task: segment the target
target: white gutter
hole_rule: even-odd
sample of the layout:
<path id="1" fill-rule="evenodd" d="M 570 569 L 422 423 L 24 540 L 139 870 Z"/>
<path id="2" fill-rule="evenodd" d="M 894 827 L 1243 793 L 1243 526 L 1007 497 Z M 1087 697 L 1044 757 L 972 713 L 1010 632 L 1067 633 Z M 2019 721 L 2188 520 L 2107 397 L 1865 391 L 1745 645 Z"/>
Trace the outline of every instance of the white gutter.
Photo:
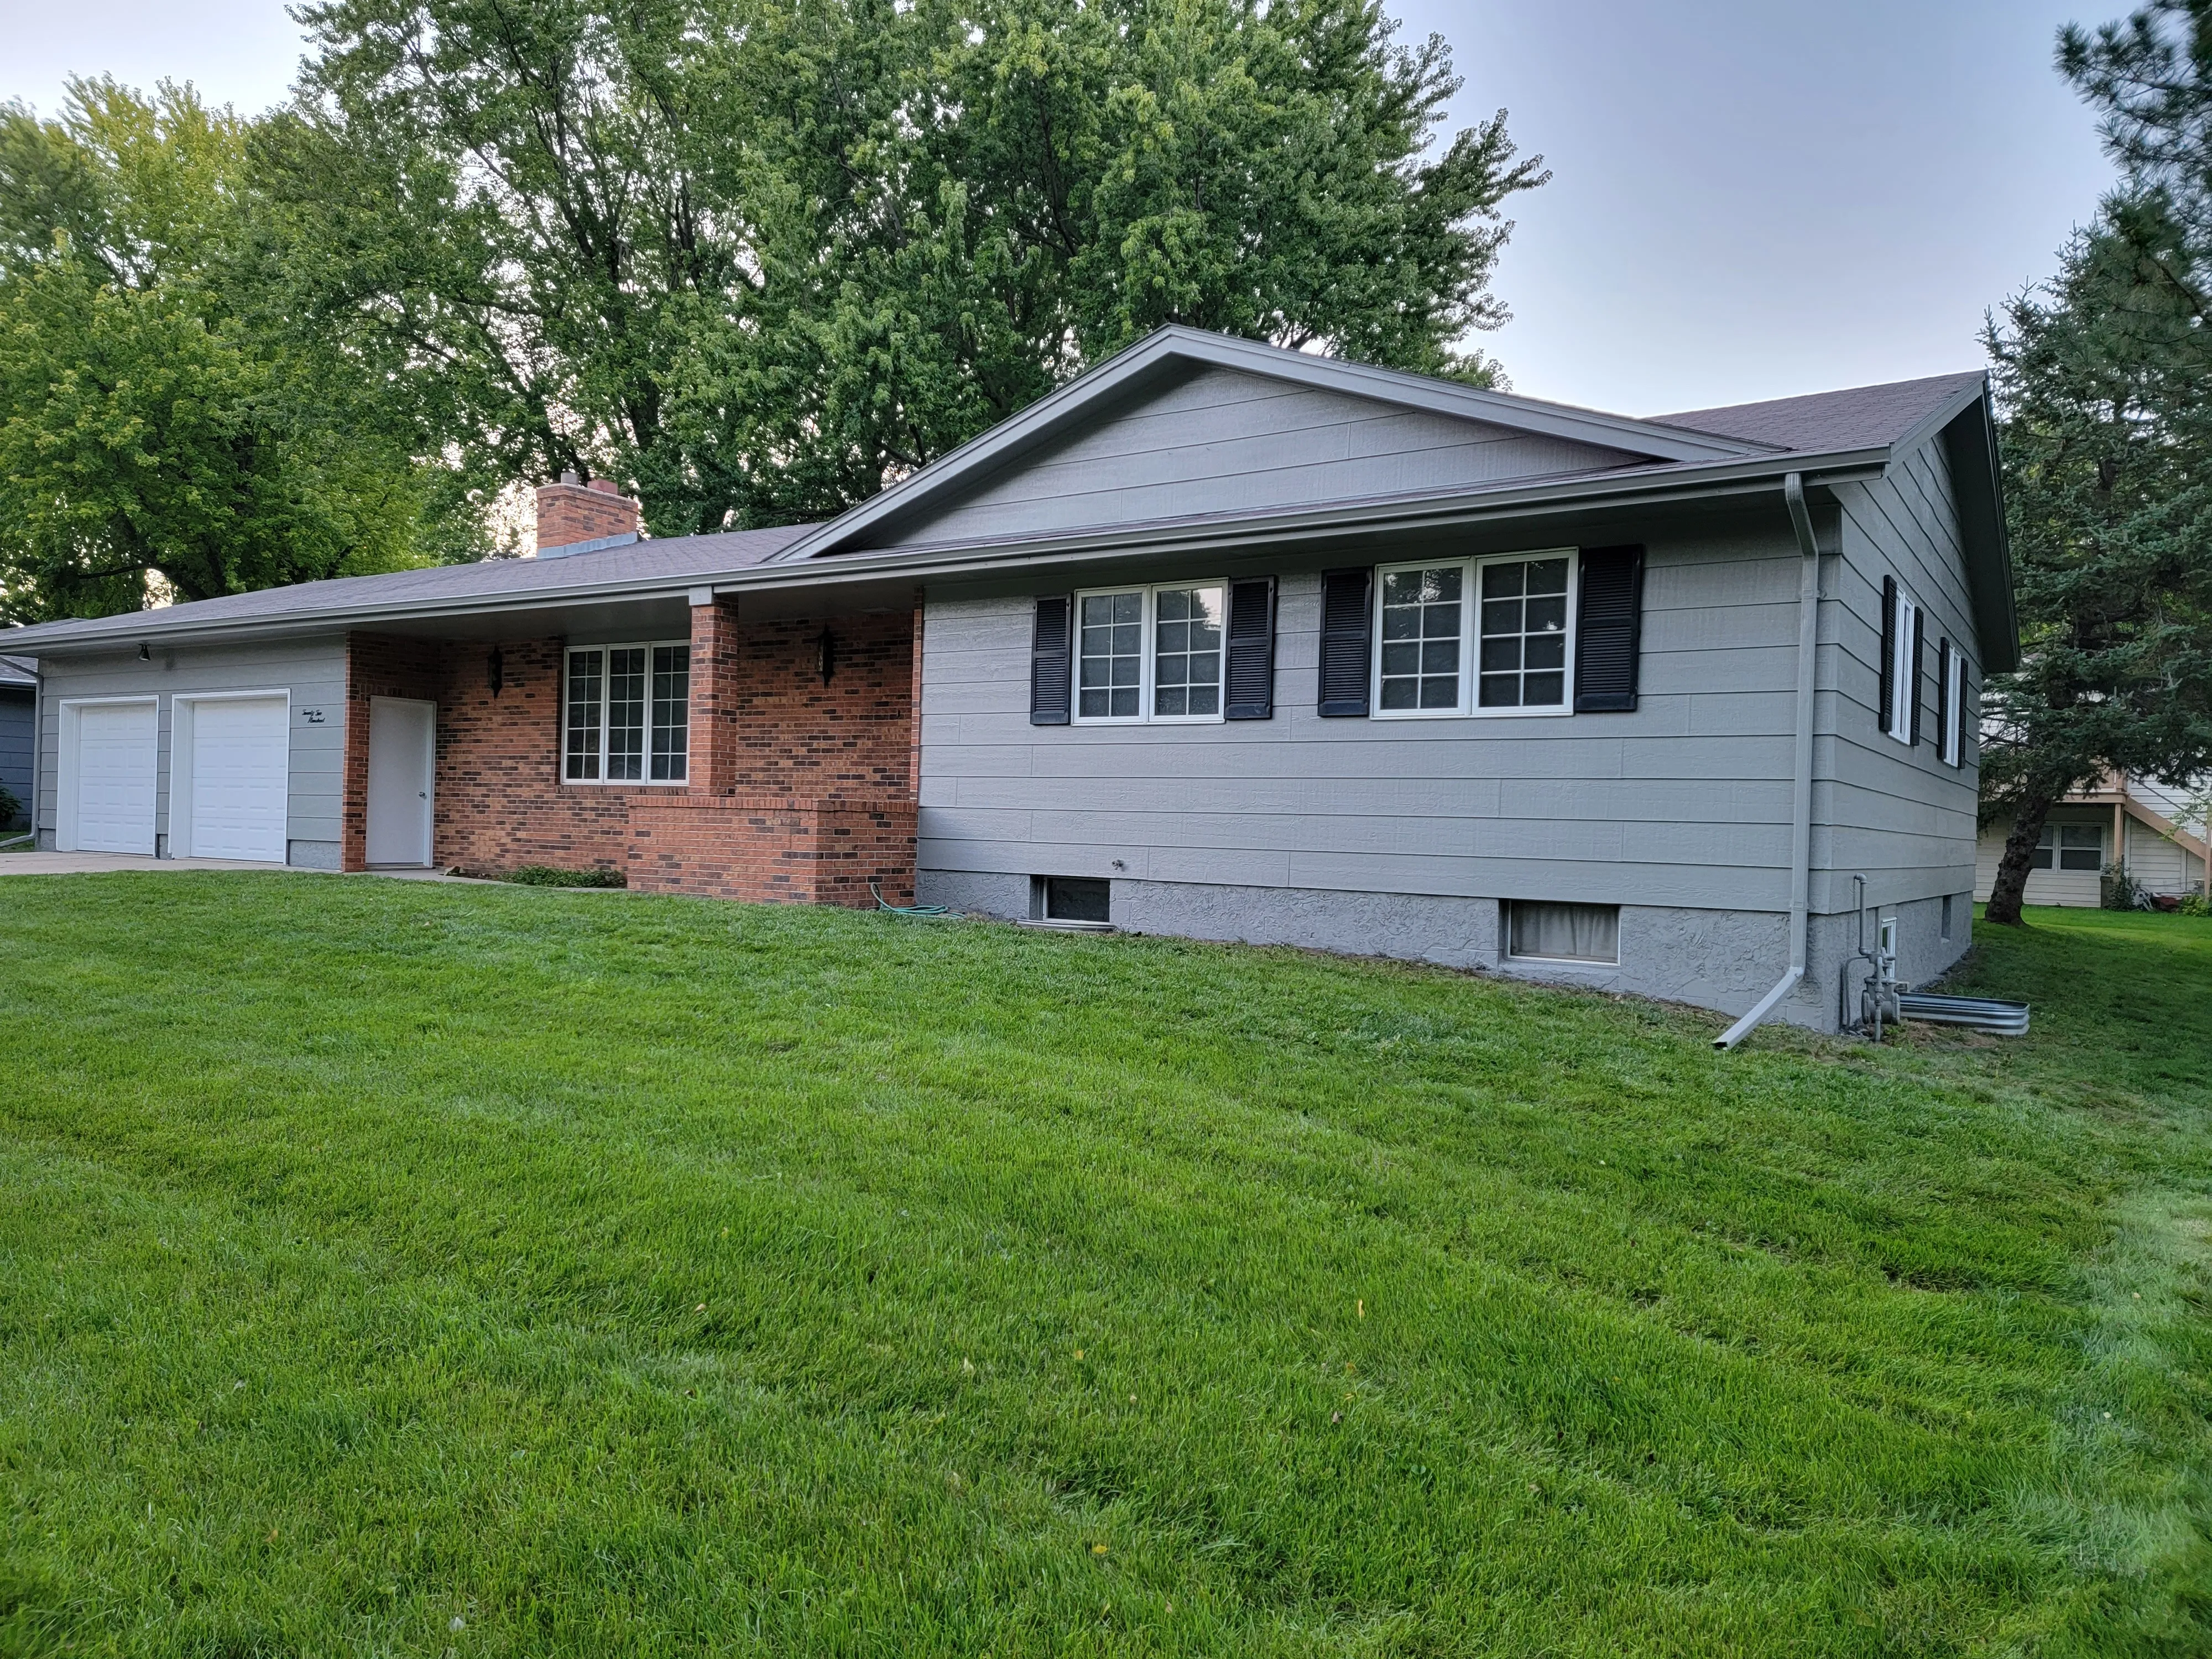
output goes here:
<path id="1" fill-rule="evenodd" d="M 1819 602 L 1819 550 L 1803 492 L 1802 474 L 1791 472 L 1784 479 L 1784 494 L 1801 553 L 1797 695 L 1792 828 L 1792 879 L 1790 923 L 1790 965 L 1782 977 L 1753 1008 L 1714 1042 L 1717 1049 L 1730 1050 L 1749 1035 L 1806 975 L 1808 952 L 1812 788 Z"/>

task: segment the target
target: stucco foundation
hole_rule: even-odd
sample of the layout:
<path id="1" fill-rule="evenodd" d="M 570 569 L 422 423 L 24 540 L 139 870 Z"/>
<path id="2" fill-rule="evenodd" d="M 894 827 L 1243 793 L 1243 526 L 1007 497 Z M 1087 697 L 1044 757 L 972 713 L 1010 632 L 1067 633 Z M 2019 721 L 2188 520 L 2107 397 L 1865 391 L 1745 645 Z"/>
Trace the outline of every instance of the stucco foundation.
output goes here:
<path id="1" fill-rule="evenodd" d="M 1504 955 L 1499 899 L 1114 879 L 1112 883 L 1112 920 L 1129 932 L 1298 947 L 1423 962 L 1540 981 L 1686 1003 L 1731 1015 L 1741 1014 L 1767 992 L 1788 964 L 1788 917 L 1781 913 L 1623 905 L 1618 965 L 1519 960 Z M 1832 1032 L 1838 1026 L 1844 963 L 1856 948 L 1856 919 L 1848 913 L 1811 919 L 1808 975 L 1774 1016 L 1792 1024 Z M 1879 914 L 1898 918 L 1899 973 L 1908 984 L 1925 984 L 1954 963 L 1968 945 L 1971 895 L 1953 896 L 1951 937 L 1942 938 L 1940 898 L 1882 905 Z M 1011 921 L 1029 915 L 1029 877 L 994 872 L 923 870 L 916 881 L 920 900 Z"/>

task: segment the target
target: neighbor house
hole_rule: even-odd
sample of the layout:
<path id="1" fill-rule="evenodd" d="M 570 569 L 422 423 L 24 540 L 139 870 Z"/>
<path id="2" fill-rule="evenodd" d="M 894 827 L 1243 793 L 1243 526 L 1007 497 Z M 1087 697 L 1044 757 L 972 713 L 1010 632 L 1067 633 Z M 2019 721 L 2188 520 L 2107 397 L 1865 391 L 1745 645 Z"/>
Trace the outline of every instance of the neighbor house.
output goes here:
<path id="1" fill-rule="evenodd" d="M 2027 904 L 2097 908 L 2106 890 L 2103 872 L 2118 864 L 2135 883 L 2155 896 L 2212 895 L 2212 877 L 2208 877 L 2203 801 L 2191 793 L 2122 773 L 2107 775 L 2095 787 L 2072 793 L 2049 811 L 2022 896 Z M 2013 820 L 2003 819 L 1985 826 L 1978 842 L 1976 900 L 1988 899 Z"/>
<path id="2" fill-rule="evenodd" d="M 336 580 L 21 631 L 8 642 L 41 667 L 41 844 L 356 870 L 379 865 L 609 866 L 647 890 L 858 904 L 932 901 L 993 916 L 1390 955 L 1836 1024 L 1858 890 L 1894 925 L 1905 977 L 1925 981 L 1966 949 L 1976 863 L 1976 708 L 1983 675 L 2012 667 L 2017 647 L 1986 385 L 1978 373 L 1648 419 L 1626 418 L 1173 328 L 1154 335 L 830 524 L 640 541 L 635 507 L 605 485 L 565 481 L 540 490 L 538 557 Z"/>
<path id="3" fill-rule="evenodd" d="M 20 811 L 11 811 L 0 800 L 0 836 L 18 831 L 27 818 L 32 804 L 37 677 L 33 661 L 0 654 L 0 793 L 18 804 Z"/>

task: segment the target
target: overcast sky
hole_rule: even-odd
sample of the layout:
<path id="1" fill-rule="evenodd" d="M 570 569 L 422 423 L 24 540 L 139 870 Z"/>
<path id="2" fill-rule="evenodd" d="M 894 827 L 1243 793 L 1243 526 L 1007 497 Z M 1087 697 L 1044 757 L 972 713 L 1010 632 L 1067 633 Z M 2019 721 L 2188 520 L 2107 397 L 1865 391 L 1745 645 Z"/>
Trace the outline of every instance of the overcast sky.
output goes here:
<path id="1" fill-rule="evenodd" d="M 1985 310 L 2052 268 L 2054 253 L 2110 182 L 2089 116 L 2050 68 L 2057 27 L 2120 15 L 2124 0 L 1389 0 L 1409 38 L 1437 31 L 1452 43 L 1466 83 L 1455 113 L 1469 121 L 1504 106 L 1522 149 L 1545 155 L 1554 181 L 1512 205 L 1517 228 L 1495 283 L 1515 319 L 1485 343 L 1522 392 L 1638 415 L 1978 367 L 1978 330 Z M 301 46 L 279 0 L 0 0 L 0 93 L 52 111 L 67 74 L 106 71 L 143 87 L 164 76 L 193 81 L 210 99 L 255 112 L 283 97 Z"/>

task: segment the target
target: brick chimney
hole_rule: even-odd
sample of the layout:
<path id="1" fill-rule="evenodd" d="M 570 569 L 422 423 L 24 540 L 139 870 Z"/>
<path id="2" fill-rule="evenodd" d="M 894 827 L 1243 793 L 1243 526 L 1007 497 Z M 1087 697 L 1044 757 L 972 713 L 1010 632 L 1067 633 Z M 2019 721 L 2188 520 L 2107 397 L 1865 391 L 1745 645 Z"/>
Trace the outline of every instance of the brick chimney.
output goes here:
<path id="1" fill-rule="evenodd" d="M 641 510 L 638 501 L 623 495 L 615 482 L 594 478 L 587 484 L 580 483 L 575 473 L 568 472 L 556 483 L 538 487 L 536 492 L 536 544 L 539 556 L 560 556 L 565 550 L 589 550 L 586 545 L 619 537 L 635 540 L 640 531 Z"/>

